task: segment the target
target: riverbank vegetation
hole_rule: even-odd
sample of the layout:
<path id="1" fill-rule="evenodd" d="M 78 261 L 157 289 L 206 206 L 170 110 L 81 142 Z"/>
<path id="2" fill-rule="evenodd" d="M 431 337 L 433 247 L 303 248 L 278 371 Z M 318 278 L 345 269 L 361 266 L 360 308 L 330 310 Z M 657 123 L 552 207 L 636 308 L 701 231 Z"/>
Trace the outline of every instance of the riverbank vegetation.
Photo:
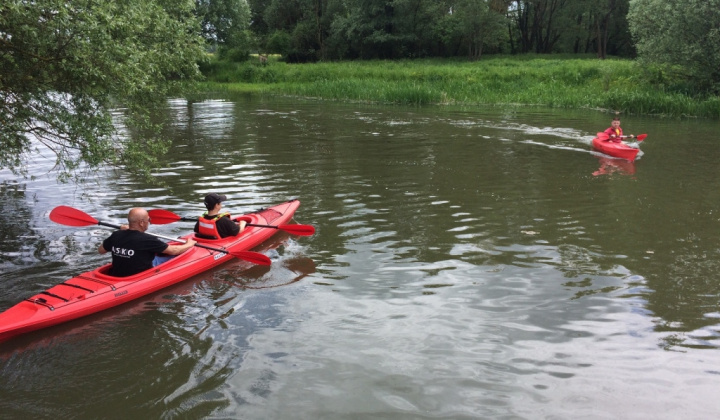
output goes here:
<path id="1" fill-rule="evenodd" d="M 631 114 L 720 118 L 720 98 L 713 96 L 702 98 L 690 94 L 683 78 L 676 78 L 668 68 L 641 65 L 633 60 L 623 59 L 598 60 L 594 57 L 525 55 L 521 56 L 489 56 L 479 61 L 460 59 L 431 59 L 355 61 L 291 64 L 271 59 L 265 64 L 255 61 L 237 63 L 215 59 L 201 67 L 208 80 L 203 89 L 287 95 L 334 100 L 411 105 L 436 104 L 488 105 L 537 105 L 561 108 L 589 108 Z"/>
<path id="2" fill-rule="evenodd" d="M 627 113 L 720 118 L 720 0 L 195 0 L 128 0 L 123 2 L 80 0 L 70 2 L 7 0 L 0 3 L 0 143 L 0 167 L 26 176 L 25 158 L 37 152 L 37 142 L 54 153 L 59 179 L 86 179 L 79 169 L 117 168 L 147 175 L 170 146 L 156 113 L 169 96 L 188 96 L 200 76 L 199 66 L 206 77 L 205 89 L 222 89 L 351 101 L 408 104 L 526 104 L 571 108 L 596 108 Z M 257 59 L 271 57 L 263 64 Z"/>

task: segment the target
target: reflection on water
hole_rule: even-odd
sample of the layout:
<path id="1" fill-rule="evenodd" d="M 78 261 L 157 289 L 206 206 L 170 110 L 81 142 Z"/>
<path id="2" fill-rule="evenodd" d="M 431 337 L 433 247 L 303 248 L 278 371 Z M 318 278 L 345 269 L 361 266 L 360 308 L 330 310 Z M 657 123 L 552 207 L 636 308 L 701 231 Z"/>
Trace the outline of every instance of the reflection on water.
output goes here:
<path id="1" fill-rule="evenodd" d="M 0 344 L 0 412 L 13 416 L 41 413 L 90 418 L 117 415 L 165 418 L 492 418 L 583 417 L 596 418 L 710 418 L 720 407 L 715 398 L 720 324 L 718 269 L 720 180 L 717 173 L 716 123 L 625 117 L 624 125 L 650 134 L 637 163 L 598 156 L 591 146 L 592 135 L 607 124 L 607 115 L 586 111 L 441 107 L 409 108 L 320 103 L 243 97 L 169 101 L 166 116 L 175 147 L 155 176 L 164 184 L 151 184 L 124 172 L 99 179 L 84 198 L 73 186 L 56 186 L 50 179 L 18 180 L 3 172 L 0 259 L 0 309 L 107 260 L 94 250 L 109 231 L 100 227 L 72 228 L 50 224 L 46 214 L 57 204 L 73 205 L 101 220 L 119 223 L 130 207 L 162 208 L 190 217 L 203 212 L 202 197 L 210 191 L 229 195 L 226 208 L 237 214 L 296 197 L 303 201 L 295 221 L 317 227 L 313 237 L 278 235 L 261 249 L 274 260 L 270 268 L 234 261 L 132 304 Z M 151 227 L 156 234 L 179 235 L 192 227 L 181 222 Z M 81 394 L 95 396 L 79 406 L 67 404 Z M 697 151 L 690 156 L 684 152 L 690 140 Z"/>
<path id="2" fill-rule="evenodd" d="M 620 175 L 635 175 L 635 162 L 631 162 L 624 159 L 620 159 L 607 157 L 598 157 L 601 166 L 593 173 L 594 176 L 619 174 Z"/>

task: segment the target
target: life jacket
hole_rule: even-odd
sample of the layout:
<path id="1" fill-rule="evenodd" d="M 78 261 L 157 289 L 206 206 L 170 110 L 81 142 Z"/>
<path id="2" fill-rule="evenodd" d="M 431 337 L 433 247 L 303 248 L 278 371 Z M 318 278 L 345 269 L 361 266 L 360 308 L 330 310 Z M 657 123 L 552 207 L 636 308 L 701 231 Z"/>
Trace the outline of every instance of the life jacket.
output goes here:
<path id="1" fill-rule="evenodd" d="M 623 133 L 621 126 L 616 129 L 612 127 L 611 127 L 606 130 L 605 131 L 604 133 L 609 136 L 616 136 L 616 138 L 612 138 L 606 139 L 609 141 L 616 142 L 620 142 L 620 137 L 622 137 Z"/>
<path id="2" fill-rule="evenodd" d="M 214 216 L 209 216 L 213 219 L 207 219 L 207 211 L 198 221 L 198 233 L 200 237 L 212 239 L 219 239 L 220 235 L 217 229 L 217 221 L 223 217 L 230 217 L 230 213 L 220 213 Z"/>

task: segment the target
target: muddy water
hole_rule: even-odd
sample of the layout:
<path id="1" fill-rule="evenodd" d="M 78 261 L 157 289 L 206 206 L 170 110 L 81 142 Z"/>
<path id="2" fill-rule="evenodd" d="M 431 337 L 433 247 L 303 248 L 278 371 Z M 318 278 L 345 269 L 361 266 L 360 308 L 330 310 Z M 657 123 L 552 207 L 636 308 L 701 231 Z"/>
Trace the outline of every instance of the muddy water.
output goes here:
<path id="1" fill-rule="evenodd" d="M 30 415 L 81 418 L 376 418 L 713 418 L 720 406 L 716 395 L 720 372 L 720 280 L 718 123 L 625 116 L 623 126 L 628 133 L 648 133 L 635 164 L 605 157 L 591 151 L 592 134 L 608 127 L 610 116 L 592 111 L 444 107 L 400 108 L 243 97 L 217 97 L 195 102 L 169 101 L 166 115 L 175 147 L 153 185 L 124 172 L 104 174 L 84 189 L 58 185 L 44 174 L 51 162 L 41 157 L 29 163 L 36 180 L 23 180 L 1 171 L 0 310 L 107 259 L 94 251 L 108 231 L 101 228 L 71 228 L 50 223 L 47 212 L 59 204 L 75 206 L 102 220 L 120 222 L 130 207 L 164 208 L 188 217 L 200 214 L 202 196 L 212 191 L 229 195 L 228 209 L 237 214 L 295 197 L 303 201 L 295 221 L 316 226 L 315 237 L 278 236 L 261 250 L 274 259 L 270 269 L 235 261 L 141 300 L 90 317 L 0 343 L 0 413 L 11 418 Z M 181 223 L 150 228 L 164 235 L 181 234 L 192 227 Z"/>

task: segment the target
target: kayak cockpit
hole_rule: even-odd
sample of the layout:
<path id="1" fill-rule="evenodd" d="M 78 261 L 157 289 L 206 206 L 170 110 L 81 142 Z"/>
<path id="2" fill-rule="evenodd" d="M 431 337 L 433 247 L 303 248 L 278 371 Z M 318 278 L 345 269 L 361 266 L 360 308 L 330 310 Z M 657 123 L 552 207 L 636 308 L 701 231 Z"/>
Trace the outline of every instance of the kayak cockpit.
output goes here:
<path id="1" fill-rule="evenodd" d="M 209 245 L 217 246 L 221 246 L 231 242 L 233 242 L 247 235 L 253 229 L 250 227 L 245 227 L 245 229 L 236 235 L 223 238 L 213 238 L 207 237 L 196 232 L 191 235 L 192 239 L 196 240 L 197 242 Z M 237 223 L 241 221 L 245 221 L 247 223 L 253 223 L 253 218 L 246 216 L 239 216 L 232 219 L 232 220 Z"/>

